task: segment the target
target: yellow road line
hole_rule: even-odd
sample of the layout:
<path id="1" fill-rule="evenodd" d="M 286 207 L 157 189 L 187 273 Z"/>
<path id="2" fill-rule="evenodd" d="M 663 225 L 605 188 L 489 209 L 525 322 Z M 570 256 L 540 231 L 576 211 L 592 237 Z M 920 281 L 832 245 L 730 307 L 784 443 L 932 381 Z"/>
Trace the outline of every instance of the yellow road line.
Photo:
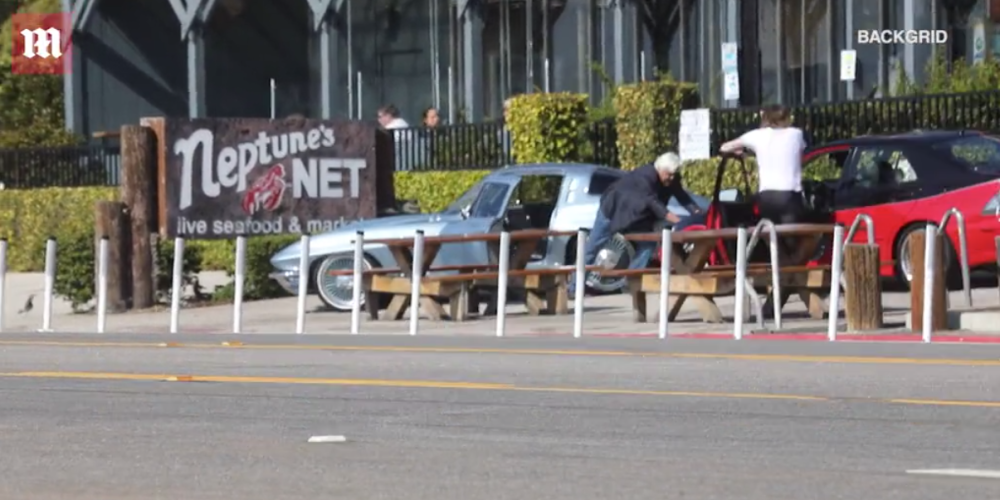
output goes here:
<path id="1" fill-rule="evenodd" d="M 314 351 L 388 352 L 395 353 L 539 355 L 560 356 L 627 357 L 652 357 L 657 358 L 780 362 L 829 363 L 844 364 L 881 364 L 937 366 L 993 367 L 1000 366 L 1000 359 L 950 359 L 855 356 L 789 355 L 705 353 L 644 352 L 628 351 L 488 348 L 414 347 L 392 346 L 373 346 L 248 344 L 234 341 L 214 343 L 175 343 L 171 342 L 149 343 L 143 342 L 19 341 L 0 341 L 0 346 L 78 347 L 97 348 L 170 348 Z"/>
<path id="2" fill-rule="evenodd" d="M 528 392 L 569 393 L 601 395 L 622 395 L 699 398 L 776 400 L 820 402 L 837 400 L 842 398 L 791 394 L 687 391 L 672 391 L 629 389 L 570 387 L 520 386 L 513 384 L 491 383 L 434 381 L 284 377 L 188 375 L 86 372 L 26 372 L 0 373 L 0 377 L 15 378 L 81 379 L 100 380 L 238 383 L 324 385 L 338 386 L 443 389 L 494 390 Z M 1000 401 L 962 401 L 927 399 L 852 399 L 852 401 L 904 405 L 991 408 L 1000 408 Z"/>

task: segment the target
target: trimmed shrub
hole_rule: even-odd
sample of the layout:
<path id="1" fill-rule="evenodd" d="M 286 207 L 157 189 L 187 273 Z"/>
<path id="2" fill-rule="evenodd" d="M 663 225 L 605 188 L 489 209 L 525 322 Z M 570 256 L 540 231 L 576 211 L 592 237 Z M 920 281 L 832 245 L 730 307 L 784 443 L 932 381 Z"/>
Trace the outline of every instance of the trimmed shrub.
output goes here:
<path id="1" fill-rule="evenodd" d="M 470 170 L 466 171 L 438 172 L 396 172 L 395 177 L 395 190 L 397 199 L 416 200 L 423 211 L 429 213 L 437 212 L 445 208 L 483 178 L 491 172 L 486 170 Z"/>
<path id="2" fill-rule="evenodd" d="M 279 297 L 289 295 L 274 281 L 268 277 L 272 269 L 270 262 L 271 257 L 281 249 L 299 240 L 301 236 L 293 235 L 275 235 L 249 238 L 247 244 L 247 257 L 244 287 L 244 300 L 258 300 Z M 232 298 L 232 287 L 230 283 L 216 294 L 216 298 Z M 229 276 L 233 276 L 235 272 L 235 258 L 230 258 L 225 268 Z"/>
<path id="3" fill-rule="evenodd" d="M 681 110 L 698 107 L 698 96 L 696 84 L 675 81 L 668 76 L 664 76 L 657 80 L 617 86 L 614 103 L 617 114 L 616 123 L 619 160 L 622 168 L 630 170 L 652 161 L 659 155 L 667 151 L 677 151 L 677 135 Z"/>
<path id="4" fill-rule="evenodd" d="M 584 146 L 586 137 L 585 128 L 588 122 L 588 95 L 562 92 L 560 93 L 536 93 L 520 95 L 512 99 L 506 122 L 512 137 L 513 156 L 518 164 L 553 162 L 574 162 L 583 161 L 585 153 Z"/>
<path id="5" fill-rule="evenodd" d="M 96 237 L 92 230 L 76 232 L 57 240 L 58 252 L 56 279 L 54 288 L 55 294 L 69 301 L 74 311 L 81 312 L 96 298 Z M 154 279 L 154 294 L 160 302 L 168 301 L 172 290 L 173 248 L 173 241 L 159 241 L 157 247 L 154 251 L 156 259 L 156 275 Z M 183 279 L 185 285 L 192 285 L 196 283 L 195 277 L 202 269 L 199 249 L 186 246 L 184 254 Z"/>
<path id="6" fill-rule="evenodd" d="M 0 190 L 0 237 L 6 237 L 10 243 L 8 254 L 8 268 L 14 272 L 40 271 L 44 269 L 45 244 L 48 237 L 55 237 L 60 245 L 84 234 L 94 234 L 95 202 L 115 200 L 118 196 L 118 188 L 95 187 L 91 188 L 44 188 L 25 190 Z"/>
<path id="7" fill-rule="evenodd" d="M 682 171 L 685 188 L 692 193 L 707 197 L 712 195 L 721 158 L 716 157 L 708 160 L 702 160 L 686 162 Z M 822 180 L 831 178 L 839 175 L 838 167 L 831 163 L 813 161 L 808 164 L 803 171 L 803 180 Z M 721 189 L 743 188 L 748 184 L 738 161 L 731 160 L 724 174 Z M 745 160 L 747 168 L 750 188 L 752 192 L 756 192 L 758 179 L 757 168 L 754 158 L 750 157 Z"/>

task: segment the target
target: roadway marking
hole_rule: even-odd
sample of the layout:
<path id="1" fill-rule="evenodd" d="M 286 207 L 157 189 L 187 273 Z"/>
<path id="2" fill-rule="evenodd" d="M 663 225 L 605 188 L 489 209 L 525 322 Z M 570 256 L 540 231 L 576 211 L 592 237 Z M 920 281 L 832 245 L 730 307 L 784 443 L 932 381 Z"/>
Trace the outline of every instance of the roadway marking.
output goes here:
<path id="1" fill-rule="evenodd" d="M 958 477 L 993 479 L 1000 479 L 1000 470 L 985 470 L 963 469 L 922 469 L 920 470 L 907 470 L 906 474 L 923 475 L 947 476 Z"/>
<path id="2" fill-rule="evenodd" d="M 1000 367 L 1000 359 L 948 359 L 847 356 L 794 355 L 703 353 L 685 353 L 637 351 L 534 349 L 433 347 L 369 346 L 321 345 L 247 344 L 234 341 L 215 343 L 170 343 L 51 341 L 0 341 L 0 346 L 43 347 L 125 348 L 220 349 L 253 350 L 324 351 L 453 354 L 498 354 L 513 355 L 629 357 L 777 362 L 790 362 L 852 364 L 883 364 L 937 366 Z"/>
<path id="3" fill-rule="evenodd" d="M 514 384 L 465 382 L 362 379 L 242 376 L 148 374 L 134 373 L 72 372 L 42 372 L 26 371 L 18 372 L 0 373 L 0 377 L 15 378 L 80 379 L 129 381 L 161 381 L 181 380 L 194 382 L 321 385 L 364 387 L 489 390 L 529 392 L 570 393 L 602 395 L 621 395 L 733 399 L 777 400 L 819 402 L 846 400 L 902 405 L 941 406 L 985 408 L 1000 408 L 1000 401 L 964 401 L 921 399 L 884 399 L 876 398 L 860 400 L 856 399 L 792 394 L 683 391 L 574 387 L 520 386 Z"/>

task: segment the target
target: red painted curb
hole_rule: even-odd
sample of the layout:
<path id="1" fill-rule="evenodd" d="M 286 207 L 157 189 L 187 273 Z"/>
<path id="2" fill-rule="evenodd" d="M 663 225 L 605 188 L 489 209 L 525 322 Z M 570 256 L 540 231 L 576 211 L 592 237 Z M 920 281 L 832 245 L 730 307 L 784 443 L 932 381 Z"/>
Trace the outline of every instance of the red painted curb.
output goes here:
<path id="1" fill-rule="evenodd" d="M 837 337 L 836 342 L 849 342 L 922 343 L 922 336 L 915 334 L 842 334 Z M 743 335 L 743 340 L 800 341 L 828 341 L 827 334 L 807 333 L 778 333 L 774 334 L 759 333 Z M 940 335 L 932 336 L 931 343 L 959 343 L 1000 344 L 1000 336 L 964 335 Z M 668 335 L 668 338 L 715 340 L 734 340 L 733 335 L 729 333 L 679 333 Z M 658 338 L 658 333 L 604 333 L 588 334 L 584 333 L 584 337 L 605 338 Z M 572 336 L 572 333 L 537 333 L 529 336 L 547 337 L 556 336 Z"/>

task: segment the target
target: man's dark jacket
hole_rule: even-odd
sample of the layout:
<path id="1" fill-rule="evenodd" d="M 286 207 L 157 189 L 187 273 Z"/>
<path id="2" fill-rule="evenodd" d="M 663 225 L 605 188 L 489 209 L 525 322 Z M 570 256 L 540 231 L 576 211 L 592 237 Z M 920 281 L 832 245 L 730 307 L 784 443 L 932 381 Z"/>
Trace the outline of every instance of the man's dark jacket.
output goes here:
<path id="1" fill-rule="evenodd" d="M 612 184 L 602 196 L 599 209 L 610 221 L 610 232 L 615 233 L 653 232 L 657 224 L 663 222 L 667 214 L 667 204 L 672 197 L 676 197 L 679 202 L 693 212 L 697 207 L 683 187 L 680 173 L 675 174 L 669 186 L 663 185 L 653 164 L 648 164 L 634 170 Z"/>

